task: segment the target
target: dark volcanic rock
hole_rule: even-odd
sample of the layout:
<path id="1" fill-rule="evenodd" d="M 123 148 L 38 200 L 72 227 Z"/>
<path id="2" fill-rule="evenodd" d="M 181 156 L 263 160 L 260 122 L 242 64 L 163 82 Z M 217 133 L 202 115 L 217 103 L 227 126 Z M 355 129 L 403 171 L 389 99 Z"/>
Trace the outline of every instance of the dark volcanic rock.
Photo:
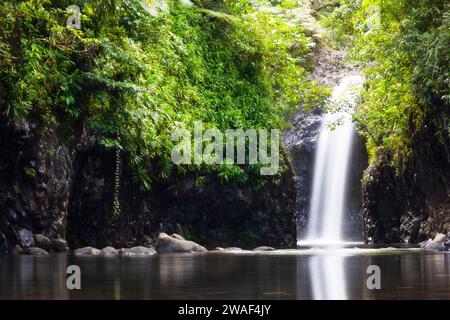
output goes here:
<path id="1" fill-rule="evenodd" d="M 51 238 L 65 236 L 65 230 L 72 171 L 72 152 L 54 128 L 47 124 L 43 127 L 39 123 L 25 120 L 8 122 L 0 116 L 0 174 L 0 253 L 2 250 L 2 233 L 6 242 L 9 253 L 16 244 L 27 248 L 34 245 L 34 234 L 43 234 Z"/>
<path id="2" fill-rule="evenodd" d="M 66 241 L 63 239 L 57 238 L 59 239 L 53 239 L 52 242 L 52 247 L 55 252 L 67 252 L 69 249 Z"/>
<path id="3" fill-rule="evenodd" d="M 242 186 L 235 182 L 222 183 L 216 173 L 198 173 L 174 174 L 167 182 L 161 183 L 155 182 L 150 192 L 142 192 L 141 187 L 133 181 L 126 159 L 122 159 L 121 213 L 120 217 L 112 217 L 112 201 L 114 181 L 114 155 L 96 147 L 80 151 L 77 157 L 73 191 L 70 204 L 67 235 L 70 247 L 92 246 L 99 247 L 112 246 L 116 248 L 124 248 L 138 245 L 145 246 L 152 245 L 148 237 L 156 238 L 160 232 L 188 235 L 195 241 L 213 247 L 225 243 L 235 246 L 254 247 L 265 244 L 278 247 L 294 247 L 296 242 L 295 215 L 295 187 L 291 169 L 277 179 L 269 177 L 266 184 L 258 189 L 251 186 Z M 203 177 L 202 184 L 196 182 Z"/>
<path id="4" fill-rule="evenodd" d="M 293 247 L 296 241 L 295 218 L 295 188 L 292 171 L 285 156 L 283 160 L 289 169 L 279 177 L 268 177 L 266 183 L 257 188 L 251 185 L 242 185 L 236 182 L 221 182 L 217 173 L 205 172 L 179 174 L 176 169 L 166 182 L 154 181 L 152 191 L 144 192 L 139 184 L 135 182 L 126 154 L 121 154 L 120 216 L 112 217 L 115 161 L 114 153 L 99 146 L 98 138 L 85 128 L 79 128 L 72 133 L 62 133 L 59 128 L 33 121 L 7 122 L 0 115 L 0 216 L 0 254 L 9 253 L 17 245 L 24 247 L 34 246 L 34 234 L 42 234 L 51 239 L 66 240 L 71 248 L 90 246 L 101 248 L 111 246 L 116 248 L 138 246 L 150 246 L 160 232 L 187 235 L 197 242 L 213 246 L 225 243 L 236 246 L 254 247 L 265 244 L 278 247 Z M 154 175 L 159 170 L 157 161 L 145 161 L 145 167 Z M 52 242 L 51 251 L 67 251 L 67 244 Z"/>
<path id="5" fill-rule="evenodd" d="M 8 242 L 5 236 L 0 231 L 0 255 L 8 253 L 9 249 L 8 246 Z"/>
<path id="6" fill-rule="evenodd" d="M 285 145 L 291 156 L 293 169 L 296 179 L 296 203 L 297 235 L 301 237 L 306 231 L 308 219 L 309 203 L 311 195 L 311 189 L 313 177 L 314 154 L 320 129 L 322 116 L 320 112 L 308 114 L 300 112 L 291 120 L 293 128 L 289 129 L 285 132 Z"/>
<path id="7" fill-rule="evenodd" d="M 392 156 L 387 151 L 379 150 L 376 156 L 376 161 L 366 170 L 363 187 L 363 199 L 365 226 L 365 240 L 370 243 L 419 243 L 432 237 L 437 233 L 441 232 L 446 233 L 450 226 L 450 199 L 449 195 L 450 185 L 450 157 L 447 153 L 448 149 L 435 140 L 429 125 L 423 132 L 419 132 L 413 139 L 412 156 L 404 161 L 400 170 L 394 166 Z"/>

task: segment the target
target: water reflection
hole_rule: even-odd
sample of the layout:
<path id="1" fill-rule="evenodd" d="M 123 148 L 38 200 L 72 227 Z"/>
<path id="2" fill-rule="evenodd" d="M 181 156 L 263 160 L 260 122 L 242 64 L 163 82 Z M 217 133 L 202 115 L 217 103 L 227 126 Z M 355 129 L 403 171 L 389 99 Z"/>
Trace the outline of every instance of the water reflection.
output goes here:
<path id="1" fill-rule="evenodd" d="M 347 298 L 346 286 L 344 267 L 344 256 L 336 255 L 327 255 L 325 256 L 314 256 L 310 258 L 309 267 L 310 271 L 311 285 L 313 293 L 313 299 L 318 300 L 346 300 Z"/>
<path id="2" fill-rule="evenodd" d="M 64 255 L 45 257 L 8 257 L 0 258 L 0 299 L 219 299 L 418 299 L 450 299 L 450 254 L 441 253 L 431 254 L 398 251 L 388 254 L 380 251 L 366 252 L 350 249 L 349 250 L 283 251 L 267 254 L 237 254 L 175 255 L 140 258 L 113 258 L 91 257 L 84 258 L 68 257 Z M 66 290 L 66 267 L 70 264 L 80 265 L 82 273 L 82 290 Z M 369 265 L 378 265 L 381 269 L 381 290 L 368 290 L 366 286 L 367 275 L 366 270 Z"/>
<path id="3" fill-rule="evenodd" d="M 48 259 L 38 259 L 30 256 L 10 257 L 0 260 L 0 297 L 4 299 L 11 297 L 15 297 L 19 299 L 32 299 L 37 295 L 42 299 L 65 299 L 69 298 L 68 292 L 66 288 L 66 279 L 67 255 L 55 255 L 52 260 L 52 267 L 48 269 Z M 9 292 L 4 292 L 1 289 L 7 287 Z M 51 270 L 61 270 L 61 272 L 51 272 Z"/>

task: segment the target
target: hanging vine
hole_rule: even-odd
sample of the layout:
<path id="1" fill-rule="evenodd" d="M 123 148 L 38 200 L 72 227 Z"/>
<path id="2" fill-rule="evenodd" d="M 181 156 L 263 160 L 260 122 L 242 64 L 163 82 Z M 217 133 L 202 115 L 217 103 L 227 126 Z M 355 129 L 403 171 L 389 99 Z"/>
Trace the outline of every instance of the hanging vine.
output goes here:
<path id="1" fill-rule="evenodd" d="M 118 147 L 116 148 L 115 157 L 115 169 L 114 186 L 113 207 L 113 217 L 117 217 L 120 216 L 121 211 L 120 204 L 120 179 L 121 163 L 121 159 L 120 148 Z"/>

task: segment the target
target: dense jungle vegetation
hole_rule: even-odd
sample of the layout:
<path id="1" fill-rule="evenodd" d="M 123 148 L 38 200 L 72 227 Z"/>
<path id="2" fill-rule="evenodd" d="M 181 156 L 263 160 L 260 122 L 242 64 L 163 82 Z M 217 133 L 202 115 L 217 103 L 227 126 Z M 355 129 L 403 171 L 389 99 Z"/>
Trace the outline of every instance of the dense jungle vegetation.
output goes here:
<path id="1" fill-rule="evenodd" d="M 337 8 L 325 14 L 326 25 L 334 27 L 334 36 L 338 45 L 351 47 L 352 58 L 362 63 L 367 78 L 363 94 L 363 102 L 355 117 L 360 126 L 361 131 L 367 138 L 368 150 L 373 161 L 376 157 L 377 150 L 384 150 L 393 155 L 394 166 L 398 166 L 414 153 L 412 142 L 413 138 L 425 130 L 431 131 L 436 141 L 449 157 L 450 133 L 448 128 L 450 111 L 450 0 L 343 0 Z"/>
<path id="2" fill-rule="evenodd" d="M 285 115 L 296 108 L 314 106 L 326 95 L 326 91 L 307 78 L 311 70 L 311 41 L 299 26 L 290 25 L 275 15 L 254 9 L 247 0 L 207 1 L 194 1 L 194 5 L 187 5 L 178 0 L 166 1 L 167 7 L 156 16 L 144 10 L 152 1 L 143 5 L 137 0 L 83 0 L 76 3 L 81 9 L 81 30 L 65 27 L 68 16 L 66 9 L 73 1 L 30 0 L 26 1 L 8 0 L 0 3 L 0 99 L 1 113 L 13 122 L 22 119 L 36 119 L 50 128 L 55 126 L 70 136 L 83 128 L 91 129 L 105 147 L 122 150 L 130 157 L 136 178 L 146 190 L 151 187 L 152 179 L 166 179 L 174 170 L 217 170 L 223 180 L 234 179 L 241 182 L 260 170 L 255 166 L 243 168 L 226 164 L 206 166 L 173 167 L 170 157 L 172 147 L 171 134 L 176 127 L 183 126 L 189 129 L 194 121 L 203 121 L 204 127 L 231 128 L 285 128 Z"/>
<path id="3" fill-rule="evenodd" d="M 0 3 L 0 113 L 10 121 L 35 119 L 50 129 L 56 127 L 70 137 L 84 128 L 91 129 L 106 148 L 123 150 L 130 158 L 136 179 L 144 188 L 149 189 L 153 179 L 165 179 L 175 170 L 216 170 L 224 180 L 234 179 L 243 183 L 260 171 L 256 166 L 210 165 L 174 166 L 170 160 L 171 134 L 176 126 L 191 128 L 194 121 L 202 121 L 206 127 L 229 128 L 286 128 L 287 115 L 298 108 L 309 109 L 318 105 L 327 96 L 327 91 L 310 79 L 314 54 L 312 40 L 299 24 L 290 24 L 271 12 L 255 9 L 255 4 L 270 6 L 274 1 L 226 0 L 214 1 L 198 0 L 186 6 L 186 1 L 166 1 L 167 9 L 156 16 L 148 13 L 138 0 L 83 0 L 76 2 L 82 9 L 81 30 L 66 28 L 67 6 L 74 4 L 69 0 L 7 0 Z M 352 59 L 361 62 L 367 79 L 355 120 L 366 139 L 370 158 L 374 161 L 378 150 L 388 150 L 397 165 L 413 153 L 412 138 L 428 127 L 443 150 L 449 155 L 450 53 L 450 0 L 343 0 L 339 1 L 313 1 L 324 5 L 318 10 L 323 23 L 332 30 L 331 36 L 337 46 L 350 48 Z M 296 6 L 295 1 L 277 1 L 280 6 Z M 27 172 L 33 175 L 33 168 L 26 168 Z"/>

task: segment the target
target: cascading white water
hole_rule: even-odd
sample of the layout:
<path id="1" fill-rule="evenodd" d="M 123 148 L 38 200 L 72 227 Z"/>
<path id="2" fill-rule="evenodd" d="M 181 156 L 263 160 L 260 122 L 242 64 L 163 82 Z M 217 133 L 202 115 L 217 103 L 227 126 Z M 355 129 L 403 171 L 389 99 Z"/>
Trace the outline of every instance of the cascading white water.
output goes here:
<path id="1" fill-rule="evenodd" d="M 330 101 L 330 109 L 337 106 L 337 111 L 330 111 L 325 114 L 322 119 L 314 170 L 311 203 L 309 213 L 309 221 L 306 240 L 299 241 L 299 245 L 319 244 L 326 245 L 333 245 L 343 243 L 342 227 L 345 207 L 344 202 L 348 175 L 349 159 L 352 152 L 351 148 L 355 132 L 354 126 L 351 120 L 351 114 L 350 109 L 355 105 L 356 94 L 360 89 L 363 83 L 363 77 L 359 75 L 353 75 L 343 78 L 340 84 L 336 86 Z"/>

